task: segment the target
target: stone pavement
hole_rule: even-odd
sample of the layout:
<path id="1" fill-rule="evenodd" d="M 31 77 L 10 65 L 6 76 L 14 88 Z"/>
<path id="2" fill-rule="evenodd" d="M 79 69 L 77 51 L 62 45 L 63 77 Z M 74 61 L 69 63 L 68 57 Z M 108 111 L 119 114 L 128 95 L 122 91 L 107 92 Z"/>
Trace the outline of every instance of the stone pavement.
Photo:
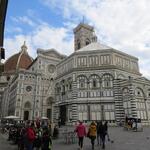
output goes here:
<path id="1" fill-rule="evenodd" d="M 11 143 L 7 141 L 7 135 L 3 134 L 0 133 L 0 150 L 17 150 L 16 145 L 12 145 Z"/>
<path id="2" fill-rule="evenodd" d="M 124 131 L 122 127 L 109 127 L 109 132 L 111 140 L 112 140 L 115 142 L 113 143 L 107 141 L 106 144 L 106 150 L 149 150 L 150 148 L 150 128 L 144 128 L 144 131 L 142 132 Z M 78 146 L 76 142 L 76 144 L 65 144 L 63 141 L 64 135 L 61 134 L 59 139 L 57 140 L 53 140 L 53 149 L 51 150 L 77 150 Z M 11 143 L 7 141 L 7 137 L 5 135 L 1 135 L 0 133 L 0 150 L 17 150 L 17 147 L 13 145 L 9 144 Z M 84 150 L 91 150 L 91 144 L 89 139 L 87 138 L 85 138 L 84 143 Z M 97 141 L 94 143 L 96 143 L 95 150 L 101 150 L 101 147 L 97 145 Z M 73 128 L 69 128 L 68 130 L 72 130 L 73 132 Z M 65 128 L 61 129 L 62 130 Z"/>
<path id="3" fill-rule="evenodd" d="M 144 128 L 144 131 L 142 132 L 124 131 L 122 127 L 109 127 L 109 132 L 111 140 L 112 141 L 114 141 L 114 143 L 108 142 L 107 140 L 106 145 L 106 150 L 149 150 L 150 148 L 150 128 Z M 53 150 L 77 150 L 78 146 L 77 144 L 64 144 L 62 139 L 63 137 L 62 135 L 61 139 L 53 141 Z M 84 143 L 84 150 L 91 150 L 91 144 L 89 139 L 87 138 L 85 138 Z M 97 141 L 94 143 L 96 143 L 95 150 L 99 150 L 102 149 L 101 147 L 97 145 Z"/>

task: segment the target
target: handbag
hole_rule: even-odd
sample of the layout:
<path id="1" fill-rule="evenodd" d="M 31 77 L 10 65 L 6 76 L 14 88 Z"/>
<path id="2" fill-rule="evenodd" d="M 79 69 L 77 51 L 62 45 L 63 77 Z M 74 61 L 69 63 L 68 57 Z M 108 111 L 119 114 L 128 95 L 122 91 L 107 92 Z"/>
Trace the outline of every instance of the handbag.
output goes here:
<path id="1" fill-rule="evenodd" d="M 90 133 L 90 131 L 88 131 L 87 136 L 89 138 L 91 138 Z"/>

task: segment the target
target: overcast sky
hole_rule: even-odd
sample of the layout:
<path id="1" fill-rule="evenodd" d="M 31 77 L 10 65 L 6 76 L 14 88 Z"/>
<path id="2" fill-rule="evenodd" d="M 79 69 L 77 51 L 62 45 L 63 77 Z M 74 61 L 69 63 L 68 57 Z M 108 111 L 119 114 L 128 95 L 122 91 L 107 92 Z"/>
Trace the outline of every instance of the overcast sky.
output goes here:
<path id="1" fill-rule="evenodd" d="M 84 15 L 84 22 L 91 25 L 95 27 L 95 31 L 100 43 L 104 44 L 139 58 L 140 72 L 146 77 L 150 78 L 150 11 L 150 0 L 29 0 L 9 0 L 5 28 L 5 35 L 4 46 L 6 50 L 6 58 L 10 57 L 11 55 L 20 51 L 20 48 L 25 40 L 28 47 L 28 53 L 35 59 L 37 48 L 41 48 L 46 49 L 54 48 L 60 52 L 67 55 L 71 54 L 74 50 L 73 38 L 73 34 L 72 30 L 82 21 Z"/>

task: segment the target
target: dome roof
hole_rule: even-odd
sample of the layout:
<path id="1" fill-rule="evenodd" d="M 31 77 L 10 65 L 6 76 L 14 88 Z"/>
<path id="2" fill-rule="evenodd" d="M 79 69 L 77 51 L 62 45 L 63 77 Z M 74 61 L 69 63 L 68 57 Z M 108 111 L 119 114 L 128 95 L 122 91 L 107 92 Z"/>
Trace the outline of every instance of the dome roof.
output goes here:
<path id="1" fill-rule="evenodd" d="M 17 70 L 15 69 L 27 69 L 30 64 L 32 63 L 33 59 L 28 55 L 27 50 L 27 46 L 25 44 L 24 42 L 24 44 L 21 48 L 21 51 L 19 53 L 15 54 L 9 58 L 8 59 L 5 63 L 4 66 L 4 72 L 13 72 Z"/>

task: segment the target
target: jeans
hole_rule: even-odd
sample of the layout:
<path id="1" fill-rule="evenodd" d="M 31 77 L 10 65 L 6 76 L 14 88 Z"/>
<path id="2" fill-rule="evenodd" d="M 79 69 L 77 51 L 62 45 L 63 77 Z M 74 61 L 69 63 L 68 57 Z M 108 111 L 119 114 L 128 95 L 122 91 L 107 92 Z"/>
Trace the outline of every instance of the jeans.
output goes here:
<path id="1" fill-rule="evenodd" d="M 99 134 L 97 134 L 97 144 L 101 144 L 100 145 L 102 144 L 101 135 Z"/>
<path id="2" fill-rule="evenodd" d="M 90 137 L 91 139 L 92 149 L 94 149 L 94 147 L 96 136 L 92 136 Z"/>
<path id="3" fill-rule="evenodd" d="M 105 136 L 107 135 L 103 134 L 105 135 L 101 135 L 102 147 L 104 150 L 105 148 Z"/>
<path id="4" fill-rule="evenodd" d="M 79 143 L 78 141 L 79 147 L 81 147 L 82 149 L 83 145 L 83 137 L 79 137 Z"/>

